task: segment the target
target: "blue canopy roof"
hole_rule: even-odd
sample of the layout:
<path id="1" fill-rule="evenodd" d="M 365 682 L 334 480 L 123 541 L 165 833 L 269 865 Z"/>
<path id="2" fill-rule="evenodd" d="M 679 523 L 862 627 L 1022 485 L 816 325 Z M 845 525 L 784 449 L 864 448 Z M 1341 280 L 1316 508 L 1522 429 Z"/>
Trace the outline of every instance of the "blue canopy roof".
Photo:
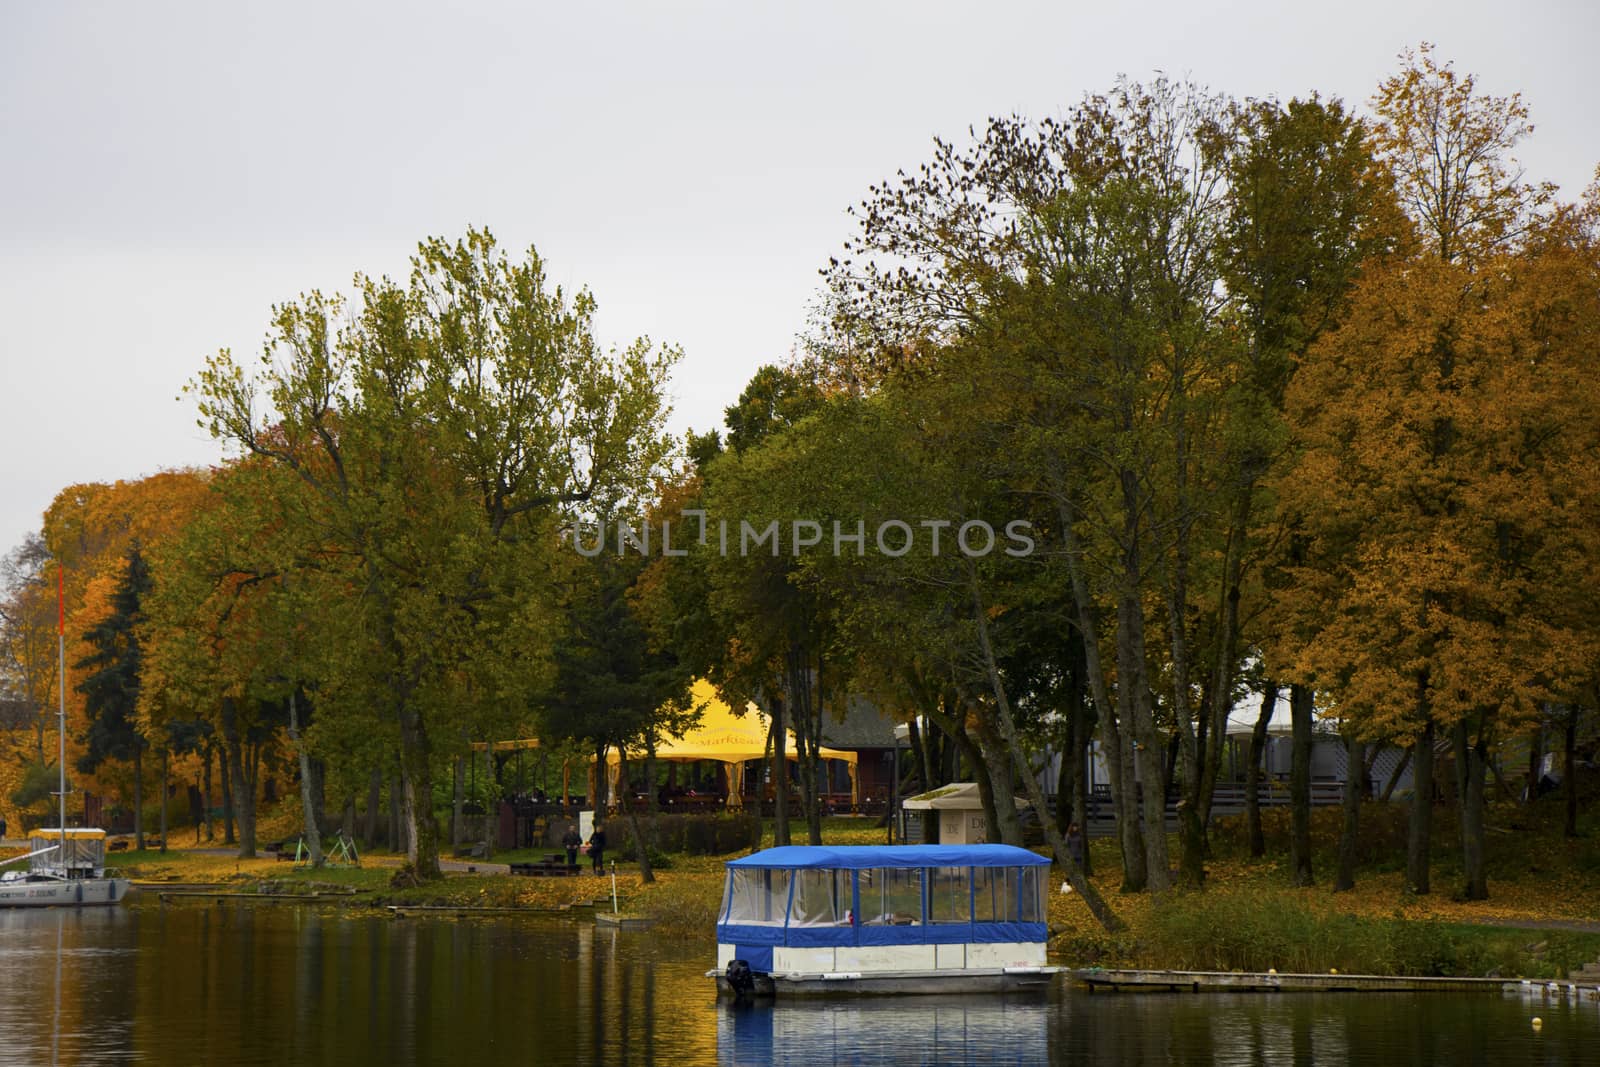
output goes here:
<path id="1" fill-rule="evenodd" d="M 958 845 L 850 846 L 786 846 L 772 848 L 726 862 L 730 868 L 805 869 L 851 869 L 884 868 L 1048 866 L 1051 860 L 1025 849 L 1003 844 Z"/>

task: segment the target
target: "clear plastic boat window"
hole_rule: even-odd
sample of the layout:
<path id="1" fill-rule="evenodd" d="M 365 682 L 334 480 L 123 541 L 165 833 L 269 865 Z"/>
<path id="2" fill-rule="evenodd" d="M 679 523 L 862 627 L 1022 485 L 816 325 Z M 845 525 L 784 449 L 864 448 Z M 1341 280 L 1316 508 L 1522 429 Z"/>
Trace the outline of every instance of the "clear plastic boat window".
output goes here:
<path id="1" fill-rule="evenodd" d="M 1026 868 L 974 868 L 974 920 L 978 922 L 1020 922 L 1019 880 L 1026 872 Z"/>
<path id="2" fill-rule="evenodd" d="M 933 923 L 967 923 L 971 921 L 971 869 L 963 867 L 940 867 L 931 869 L 930 894 L 930 918 Z"/>
<path id="3" fill-rule="evenodd" d="M 788 904 L 790 871 L 781 869 L 747 868 L 731 869 L 727 890 L 726 922 L 751 925 L 783 925 Z"/>
<path id="4" fill-rule="evenodd" d="M 789 922 L 791 926 L 804 925 L 832 925 L 847 924 L 850 907 L 850 871 L 802 869 L 794 872 L 795 882 Z"/>
<path id="5" fill-rule="evenodd" d="M 861 909 L 860 922 L 864 925 L 922 925 L 922 900 L 923 870 L 889 868 L 885 869 L 863 869 L 856 872 Z"/>
<path id="6" fill-rule="evenodd" d="M 1046 907 L 1044 894 L 1045 884 L 1044 872 L 1049 868 L 1035 867 L 1021 868 L 1021 881 L 1018 904 L 1019 921 L 1030 923 L 1041 923 L 1046 921 Z"/>

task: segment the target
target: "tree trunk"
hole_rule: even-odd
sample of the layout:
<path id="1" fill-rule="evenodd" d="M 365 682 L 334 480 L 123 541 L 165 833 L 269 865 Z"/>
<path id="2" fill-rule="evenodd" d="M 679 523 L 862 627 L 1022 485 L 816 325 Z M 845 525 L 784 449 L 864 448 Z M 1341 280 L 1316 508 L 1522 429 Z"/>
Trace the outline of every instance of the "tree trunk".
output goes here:
<path id="1" fill-rule="evenodd" d="M 451 821 L 451 843 L 453 848 L 461 846 L 464 837 L 465 776 L 466 778 L 465 757 L 458 755 L 453 762 L 452 810 Z"/>
<path id="2" fill-rule="evenodd" d="M 1079 750 L 1077 739 L 1078 720 L 1075 710 L 1070 710 L 1060 718 L 1064 720 L 1060 746 L 1060 761 L 1056 784 L 1056 801 L 1054 817 L 1058 829 L 1065 835 L 1074 818 L 1073 800 L 1076 796 L 1081 765 L 1077 758 Z"/>
<path id="3" fill-rule="evenodd" d="M 1248 748 L 1248 761 L 1246 770 L 1245 801 L 1250 854 L 1258 858 L 1265 855 L 1265 844 L 1261 821 L 1259 794 L 1262 781 L 1262 763 L 1271 717 L 1274 710 L 1278 693 L 1277 683 L 1270 679 L 1263 681 L 1261 692 L 1261 708 L 1252 730 Z"/>
<path id="4" fill-rule="evenodd" d="M 303 810 L 303 833 L 313 869 L 320 869 L 324 864 L 320 830 L 318 823 L 309 753 L 302 741 L 299 726 L 297 693 L 291 688 L 288 705 L 289 709 L 288 736 L 299 762 L 302 806 Z"/>
<path id="5" fill-rule="evenodd" d="M 312 819 L 324 833 L 331 824 L 327 812 L 326 787 L 326 762 L 316 759 L 310 759 L 309 766 L 312 783 Z"/>
<path id="6" fill-rule="evenodd" d="M 962 749 L 950 737 L 946 736 L 939 747 L 940 755 L 941 780 L 946 783 L 961 781 L 960 760 Z"/>
<path id="7" fill-rule="evenodd" d="M 791 843 L 788 804 L 787 760 L 786 756 L 787 738 L 783 698 L 771 699 L 772 726 L 771 730 L 772 746 L 771 772 L 774 786 L 774 846 L 786 846 Z"/>
<path id="8" fill-rule="evenodd" d="M 1142 607 L 1136 596 L 1125 593 L 1122 598 L 1119 632 L 1119 678 L 1127 678 L 1131 686 L 1136 757 L 1140 776 L 1147 884 L 1151 892 L 1161 894 L 1172 886 L 1165 823 L 1166 803 L 1164 769 L 1166 746 L 1156 727 L 1145 659 L 1146 651 Z"/>
<path id="9" fill-rule="evenodd" d="M 1310 792 L 1312 736 L 1314 708 L 1314 695 L 1311 688 L 1295 683 L 1291 688 L 1292 749 L 1291 766 L 1291 835 L 1290 848 L 1292 885 L 1308 886 L 1313 884 L 1310 829 Z"/>
<path id="10" fill-rule="evenodd" d="M 908 721 L 908 741 L 911 752 L 913 771 L 918 785 L 916 793 L 928 792 L 932 789 L 928 772 L 928 766 L 920 729 L 916 717 Z"/>
<path id="11" fill-rule="evenodd" d="M 403 707 L 400 713 L 402 805 L 403 820 L 407 831 L 406 866 L 418 880 L 433 881 L 443 878 L 438 859 L 437 829 L 432 809 L 431 748 L 422 714 L 416 707 Z"/>
<path id="12" fill-rule="evenodd" d="M 1187 887 L 1197 889 L 1203 885 L 1205 874 L 1204 862 L 1206 853 L 1205 814 L 1209 809 L 1209 799 L 1205 797 L 1208 731 L 1205 722 L 1195 725 L 1190 707 L 1189 652 L 1184 615 L 1187 604 L 1187 579 L 1188 551 L 1187 532 L 1180 524 L 1175 547 L 1174 576 L 1167 598 L 1171 683 L 1171 709 L 1177 727 L 1171 743 L 1166 781 L 1174 777 L 1173 759 L 1182 759 L 1181 789 L 1177 812 L 1180 846 L 1179 881 Z M 1181 501 L 1186 477 L 1186 465 L 1180 461 L 1178 473 Z M 1209 712 L 1209 706 L 1202 704 L 1202 717 Z"/>
<path id="13" fill-rule="evenodd" d="M 619 744 L 617 748 L 619 755 L 619 780 L 622 784 L 620 795 L 620 804 L 631 831 L 639 865 L 641 884 L 652 884 L 655 880 L 650 863 L 648 843 L 641 828 L 632 797 L 633 790 L 627 786 L 627 760 L 625 747 Z"/>
<path id="14" fill-rule="evenodd" d="M 169 781 L 169 753 L 164 746 L 160 753 L 161 774 L 160 809 L 159 818 L 160 852 L 164 854 L 167 850 L 167 838 L 168 834 L 167 809 Z"/>
<path id="15" fill-rule="evenodd" d="M 1459 814 L 1464 873 L 1463 898 L 1469 900 L 1482 900 L 1488 897 L 1485 862 L 1484 815 L 1487 748 L 1484 738 L 1485 731 L 1480 713 L 1478 737 L 1474 743 L 1465 717 L 1453 726 L 1452 739 L 1458 768 Z"/>
<path id="16" fill-rule="evenodd" d="M 389 815 L 386 844 L 393 853 L 400 854 L 405 851 L 401 813 L 401 789 L 398 769 L 389 776 L 388 791 L 388 801 Z"/>
<path id="17" fill-rule="evenodd" d="M 789 716 L 796 743 L 797 778 L 802 818 L 807 828 L 808 844 L 815 846 L 821 845 L 821 829 L 817 782 L 820 762 L 816 749 L 817 728 L 820 711 L 814 692 L 809 655 L 798 643 L 791 642 L 785 657 Z"/>
<path id="18" fill-rule="evenodd" d="M 1232 695 L 1238 668 L 1239 607 L 1244 564 L 1243 560 L 1254 500 L 1254 476 L 1239 488 L 1228 536 L 1222 588 L 1219 602 L 1220 634 L 1217 644 L 1217 657 L 1211 681 L 1208 724 L 1202 720 L 1203 733 L 1209 739 L 1202 770 L 1204 778 L 1199 795 L 1199 813 L 1203 830 L 1209 827 L 1223 751 L 1228 744 L 1227 725 L 1233 702 Z"/>
<path id="19" fill-rule="evenodd" d="M 1390 776 L 1379 799 L 1380 803 L 1388 803 L 1394 790 L 1407 767 L 1413 759 L 1415 751 L 1414 747 L 1408 747 L 1404 752 L 1400 761 Z"/>
<path id="20" fill-rule="evenodd" d="M 1364 792 L 1364 744 L 1360 739 L 1350 738 L 1346 740 L 1348 769 L 1343 794 L 1343 812 L 1344 818 L 1340 841 L 1338 867 L 1334 891 L 1339 892 L 1354 888 L 1358 840 L 1360 807 Z"/>
<path id="21" fill-rule="evenodd" d="M 1088 762 L 1089 756 L 1088 739 L 1088 725 L 1085 721 L 1083 734 L 1084 740 L 1077 754 L 1079 769 L 1076 780 L 1077 786 L 1072 796 L 1073 818 L 1077 824 L 1083 840 L 1083 856 L 1082 867 L 1086 877 L 1093 877 L 1094 868 L 1090 837 L 1089 783 Z"/>
<path id="22" fill-rule="evenodd" d="M 1428 718 L 1415 744 L 1413 762 L 1413 795 L 1409 824 L 1407 868 L 1407 886 L 1412 893 L 1422 896 L 1430 892 L 1430 857 L 1434 764 L 1434 722 Z"/>
<path id="23" fill-rule="evenodd" d="M 822 818 L 825 764 L 820 755 L 822 726 L 825 702 L 824 662 L 819 653 L 813 678 L 802 677 L 800 692 L 802 697 L 796 729 L 797 737 L 802 731 L 806 736 L 801 772 L 807 783 L 807 791 L 803 794 L 809 844 L 819 847 L 822 843 Z M 801 661 L 809 664 L 809 657 L 803 657 Z"/>
<path id="24" fill-rule="evenodd" d="M 485 813 L 482 831 L 483 858 L 488 861 L 493 855 L 495 844 L 495 833 L 498 821 L 499 790 L 495 788 L 493 752 L 493 743 L 486 741 L 484 752 L 484 779 L 485 785 L 483 805 Z M 629 792 L 626 776 L 619 777 L 622 784 L 622 792 L 624 796 Z M 597 762 L 597 770 L 606 765 Z"/>
<path id="25" fill-rule="evenodd" d="M 1057 823 L 1064 833 L 1075 822 L 1083 842 L 1082 866 L 1086 876 L 1093 876 L 1091 850 L 1089 846 L 1089 762 L 1094 724 L 1087 684 L 1087 664 L 1083 633 L 1074 625 L 1067 634 L 1067 742 L 1062 753 L 1062 781 L 1067 784 L 1057 789 Z"/>
<path id="26" fill-rule="evenodd" d="M 1564 776 L 1565 808 L 1564 835 L 1568 838 L 1578 837 L 1577 819 L 1579 792 L 1575 752 L 1576 748 L 1579 707 L 1574 704 L 1569 706 L 1565 727 L 1563 772 Z"/>
<path id="27" fill-rule="evenodd" d="M 1537 788 L 1543 753 L 1544 730 L 1542 725 L 1534 731 L 1529 744 L 1528 759 L 1525 775 L 1525 788 L 1522 800 L 1522 804 L 1532 804 L 1537 797 Z"/>
<path id="28" fill-rule="evenodd" d="M 232 845 L 236 843 L 235 826 L 235 808 L 233 798 L 232 775 L 226 742 L 218 750 L 221 791 L 223 801 L 224 845 Z"/>
<path id="29" fill-rule="evenodd" d="M 370 770 L 363 841 L 364 851 L 371 851 L 376 845 L 380 814 L 382 772 L 375 767 Z"/>
<path id="30" fill-rule="evenodd" d="M 142 746 L 136 742 L 134 746 L 133 758 L 134 778 L 133 786 L 134 794 L 135 829 L 136 849 L 142 851 L 145 847 L 143 816 Z"/>
<path id="31" fill-rule="evenodd" d="M 1113 721 L 1107 721 L 1102 735 L 1108 758 L 1107 765 L 1112 787 L 1114 812 L 1123 864 L 1122 893 L 1141 892 L 1148 886 L 1148 871 L 1141 818 L 1140 791 L 1135 757 L 1137 745 L 1133 732 L 1132 687 L 1119 685 L 1116 698 L 1119 720 L 1127 725 L 1126 733 Z"/>
<path id="32" fill-rule="evenodd" d="M 1125 701 L 1126 686 L 1120 686 L 1113 705 L 1100 654 L 1098 619 L 1083 570 L 1081 549 L 1076 532 L 1076 513 L 1060 470 L 1051 470 L 1051 487 L 1057 505 L 1078 630 L 1082 636 L 1085 672 L 1100 728 L 1112 792 L 1113 811 L 1123 862 L 1123 892 L 1143 890 L 1147 877 L 1142 837 L 1139 830 L 1133 764 L 1133 736 L 1123 739 L 1123 725 L 1129 705 Z"/>
<path id="33" fill-rule="evenodd" d="M 254 752 L 255 746 L 246 743 L 239 726 L 237 704 L 233 698 L 224 698 L 222 708 L 222 729 L 225 745 L 225 757 L 229 764 L 229 776 L 232 786 L 235 814 L 238 825 L 238 857 L 242 859 L 256 857 L 256 806 L 258 763 Z"/>
<path id="34" fill-rule="evenodd" d="M 256 857 L 256 782 L 244 744 L 235 732 L 227 741 L 227 757 L 231 765 L 231 777 L 235 785 L 235 803 L 238 826 L 238 857 L 244 859 Z"/>
<path id="35" fill-rule="evenodd" d="M 1023 843 L 1021 822 L 1015 799 L 1015 776 L 1018 772 L 1004 739 L 997 734 L 994 724 L 987 721 L 980 707 L 975 715 L 979 736 L 979 749 L 968 753 L 975 769 L 974 777 L 978 782 L 988 824 L 989 840 L 1021 847 Z M 1040 820 L 1050 817 L 1048 811 L 1039 811 Z M 1027 768 L 1020 768 L 1020 774 L 1029 774 Z"/>
<path id="36" fill-rule="evenodd" d="M 646 845 L 654 847 L 656 839 L 656 821 L 661 812 L 656 793 L 656 737 L 653 729 L 646 732 L 645 777 L 647 788 L 646 812 L 651 816 L 647 831 Z M 676 771 L 676 763 L 669 763 L 669 771 Z"/>
<path id="37" fill-rule="evenodd" d="M 1045 810 L 1043 794 L 1036 777 L 1029 769 L 1016 729 L 989 637 L 986 613 L 979 590 L 975 571 L 969 559 L 968 564 L 974 611 L 981 651 L 997 705 L 999 726 L 1010 749 L 1013 761 L 1021 768 L 1026 790 L 1031 801 L 1042 815 Z M 1113 933 L 1126 929 L 1126 924 L 1110 908 L 1071 856 L 1063 837 L 1050 820 L 1041 817 L 1040 823 L 1057 864 L 1065 869 L 1069 882 L 1104 929 Z"/>
<path id="38" fill-rule="evenodd" d="M 213 755 L 212 746 L 208 741 L 202 749 L 202 802 L 203 806 L 202 817 L 204 824 L 206 841 L 210 842 L 214 841 L 214 830 L 211 818 L 212 804 L 212 771 Z"/>

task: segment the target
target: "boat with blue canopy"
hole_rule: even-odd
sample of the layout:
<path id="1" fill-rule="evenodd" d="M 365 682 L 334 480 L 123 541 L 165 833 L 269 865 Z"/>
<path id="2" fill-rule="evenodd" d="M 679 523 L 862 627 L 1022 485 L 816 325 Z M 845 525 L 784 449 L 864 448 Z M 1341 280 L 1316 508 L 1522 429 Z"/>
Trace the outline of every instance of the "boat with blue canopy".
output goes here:
<path id="1" fill-rule="evenodd" d="M 721 993 L 736 995 L 1005 992 L 1046 988 L 1060 968 L 1046 965 L 1046 890 L 1049 859 L 1007 844 L 889 846 L 783 846 L 728 861 L 724 896 L 717 926 L 718 956 L 714 975 Z"/>

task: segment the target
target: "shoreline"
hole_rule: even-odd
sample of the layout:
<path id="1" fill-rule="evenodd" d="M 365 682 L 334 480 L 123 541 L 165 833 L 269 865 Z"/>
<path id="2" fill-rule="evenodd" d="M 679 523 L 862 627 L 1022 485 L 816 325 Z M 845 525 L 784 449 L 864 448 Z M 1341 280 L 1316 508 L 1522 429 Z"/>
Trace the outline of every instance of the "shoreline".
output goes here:
<path id="1" fill-rule="evenodd" d="M 1559 981 L 1600 958 L 1600 925 L 1559 917 L 1317 913 L 1308 904 L 1319 900 L 1313 893 L 1259 885 L 1242 889 L 1218 886 L 1203 893 L 1174 894 L 1134 911 L 1127 896 L 1118 901 L 1130 913 L 1131 931 L 1115 936 L 1084 928 L 1075 896 L 1050 894 L 1050 963 L 1071 968 L 1232 974 L 1317 973 L 1366 974 L 1385 979 L 1426 978 Z M 140 894 L 177 907 L 184 903 L 301 904 L 361 913 L 468 919 L 476 917 L 592 920 L 610 907 L 611 878 L 585 874 L 547 878 L 491 873 L 492 863 L 477 863 L 478 872 L 451 871 L 439 882 L 401 889 L 388 884 L 400 867 L 392 857 L 375 857 L 362 867 L 315 870 L 269 860 L 223 862 L 237 871 L 218 872 L 216 856 L 193 871 L 195 853 L 139 854 L 126 866 Z M 699 945 L 709 957 L 715 953 L 715 913 L 722 886 L 722 857 L 675 857 L 653 885 L 642 885 L 634 867 L 617 868 L 618 911 L 651 921 L 651 933 Z"/>
<path id="2" fill-rule="evenodd" d="M 1457 900 L 1444 891 L 1421 897 L 1407 891 L 1402 873 L 1376 861 L 1358 869 L 1356 890 L 1334 894 L 1327 885 L 1293 887 L 1281 856 L 1247 858 L 1232 826 L 1222 826 L 1204 891 L 1174 889 L 1157 898 L 1147 893 L 1122 894 L 1116 841 L 1091 838 L 1092 881 L 1129 927 L 1110 935 L 1093 920 L 1078 894 L 1048 893 L 1049 953 L 1053 965 L 1188 971 L 1328 973 L 1559 980 L 1600 960 L 1600 883 L 1589 874 L 1596 848 L 1539 847 L 1532 839 L 1516 852 L 1506 852 L 1492 874 L 1488 901 Z M 316 871 L 267 856 L 245 860 L 220 842 L 176 843 L 172 835 L 168 851 L 115 851 L 107 860 L 139 883 L 140 894 L 169 893 L 174 907 L 197 892 L 213 899 L 313 905 L 357 911 L 445 908 L 467 918 L 470 914 L 568 918 L 609 902 L 612 873 L 534 877 L 509 874 L 511 864 L 537 862 L 545 850 L 507 850 L 486 859 L 442 859 L 443 879 L 418 886 L 398 883 L 402 857 L 382 851 L 365 854 L 360 867 L 330 866 Z M 655 884 L 644 885 L 631 862 L 614 866 L 619 909 L 653 920 L 655 935 L 684 941 L 712 954 L 726 860 L 742 854 L 696 855 L 674 852 L 658 858 Z M 880 844 L 883 828 L 840 817 L 824 823 L 824 841 L 834 844 Z M 1450 885 L 1458 874 L 1451 858 L 1434 863 L 1435 885 Z"/>

